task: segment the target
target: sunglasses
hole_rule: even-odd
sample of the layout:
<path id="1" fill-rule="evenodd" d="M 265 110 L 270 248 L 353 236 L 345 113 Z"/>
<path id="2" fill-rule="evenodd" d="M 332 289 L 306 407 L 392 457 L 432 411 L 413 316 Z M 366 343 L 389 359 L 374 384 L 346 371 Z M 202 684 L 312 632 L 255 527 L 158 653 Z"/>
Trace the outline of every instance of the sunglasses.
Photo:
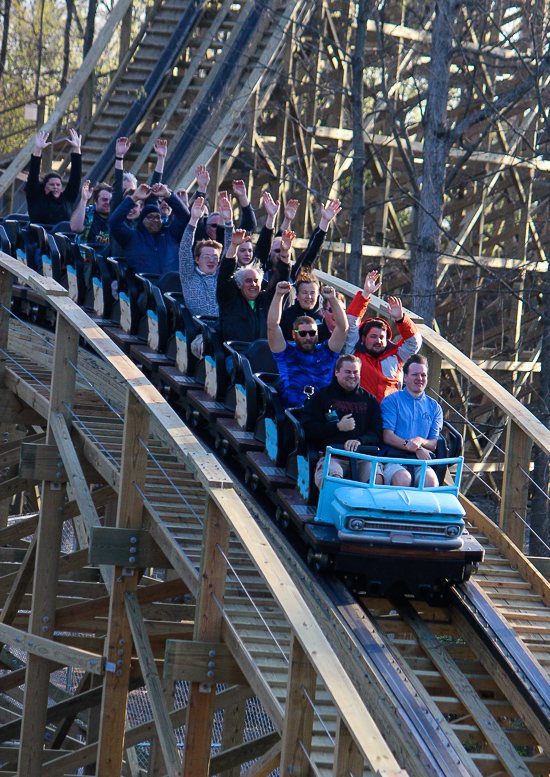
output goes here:
<path id="1" fill-rule="evenodd" d="M 315 337 L 317 334 L 317 330 L 294 330 L 294 332 L 298 334 L 300 337 L 305 338 L 306 336 Z"/>

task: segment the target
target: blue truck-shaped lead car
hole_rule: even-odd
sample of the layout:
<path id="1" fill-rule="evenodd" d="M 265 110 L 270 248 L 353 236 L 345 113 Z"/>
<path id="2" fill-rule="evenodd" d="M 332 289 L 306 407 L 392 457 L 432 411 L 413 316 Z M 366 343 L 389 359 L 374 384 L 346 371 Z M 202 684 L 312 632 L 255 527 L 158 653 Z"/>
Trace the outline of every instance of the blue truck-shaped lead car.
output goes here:
<path id="1" fill-rule="evenodd" d="M 409 593 L 420 598 L 438 598 L 452 585 L 465 581 L 483 558 L 483 548 L 469 533 L 465 525 L 465 511 L 458 498 L 459 488 L 463 465 L 463 457 L 429 460 L 383 457 L 350 452 L 327 447 L 326 455 L 318 505 L 314 521 L 305 527 L 305 538 L 309 545 L 308 561 L 320 571 L 331 569 L 354 582 L 354 587 L 372 595 L 384 595 L 394 592 Z M 410 471 L 414 484 L 416 471 L 420 471 L 419 484 L 406 487 L 376 484 L 376 472 L 387 463 L 398 463 Z M 430 487 L 424 485 L 426 467 L 451 473 L 440 486 Z M 330 460 L 334 455 L 349 473 L 344 479 L 328 475 Z M 359 462 L 371 461 L 370 482 L 359 482 L 357 469 Z"/>

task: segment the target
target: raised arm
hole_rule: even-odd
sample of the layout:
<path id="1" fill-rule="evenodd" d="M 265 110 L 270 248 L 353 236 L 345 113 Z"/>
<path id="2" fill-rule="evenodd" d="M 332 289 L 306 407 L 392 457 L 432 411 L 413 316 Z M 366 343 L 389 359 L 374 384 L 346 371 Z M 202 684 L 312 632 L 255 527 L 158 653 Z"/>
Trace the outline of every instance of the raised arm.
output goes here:
<path id="1" fill-rule="evenodd" d="M 324 299 L 329 300 L 335 323 L 335 327 L 327 344 L 331 351 L 338 354 L 342 351 L 346 340 L 346 336 L 348 327 L 348 323 L 345 312 L 340 302 L 336 296 L 335 288 L 330 287 L 321 287 L 321 293 Z"/>
<path id="2" fill-rule="evenodd" d="M 147 184 L 141 184 L 132 196 L 125 197 L 121 204 L 111 215 L 108 223 L 110 231 L 118 243 L 124 248 L 128 246 L 135 232 L 125 222 L 127 216 L 139 200 L 144 200 L 149 196 L 150 188 Z"/>
<path id="3" fill-rule="evenodd" d="M 157 156 L 157 162 L 151 178 L 151 186 L 161 182 L 167 153 L 167 141 L 160 138 L 154 143 L 153 149 Z"/>
<path id="4" fill-rule="evenodd" d="M 195 264 L 193 253 L 193 246 L 196 226 L 203 213 L 204 205 L 204 201 L 202 197 L 198 197 L 192 204 L 190 218 L 182 237 L 179 249 L 179 267 L 181 282 L 183 288 L 188 283 L 193 273 Z"/>
<path id="5" fill-rule="evenodd" d="M 342 210 L 339 199 L 334 199 L 328 201 L 321 210 L 321 217 L 318 228 L 314 230 L 311 236 L 307 247 L 298 258 L 292 270 L 292 278 L 295 279 L 301 269 L 311 269 L 315 264 L 318 258 L 319 253 L 327 233 L 330 224 L 338 213 Z"/>
<path id="6" fill-rule="evenodd" d="M 223 225 L 224 230 L 223 237 L 223 256 L 231 245 L 231 237 L 233 233 L 233 212 L 230 201 L 227 195 L 227 192 L 220 192 L 218 199 L 218 209 L 220 216 L 220 221 Z"/>
<path id="7" fill-rule="evenodd" d="M 35 146 L 31 157 L 27 182 L 26 187 L 26 195 L 28 199 L 32 199 L 38 195 L 40 190 L 39 175 L 40 175 L 41 159 L 43 149 L 51 144 L 48 141 L 48 133 L 44 132 L 38 132 L 35 139 Z"/>
<path id="8" fill-rule="evenodd" d="M 281 353 L 286 350 L 287 344 L 280 326 L 280 321 L 282 309 L 282 304 L 284 296 L 290 292 L 290 283 L 286 281 L 281 281 L 276 286 L 273 299 L 269 308 L 267 319 L 267 334 L 269 346 L 273 353 Z"/>
<path id="9" fill-rule="evenodd" d="M 71 166 L 69 180 L 65 189 L 64 193 L 69 202 L 74 202 L 78 197 L 80 191 L 82 162 L 81 161 L 81 137 L 74 129 L 70 129 L 67 140 L 71 146 Z"/>
<path id="10" fill-rule="evenodd" d="M 71 231 L 81 234 L 84 230 L 84 225 L 86 213 L 86 209 L 93 192 L 93 187 L 92 189 L 89 179 L 83 183 L 80 199 L 76 208 L 71 215 L 70 224 Z"/>
<path id="11" fill-rule="evenodd" d="M 269 192 L 264 192 L 263 197 L 263 204 L 267 214 L 266 222 L 265 225 L 267 229 L 273 230 L 275 222 L 276 217 L 279 211 L 280 204 L 279 200 L 275 202 Z"/>
<path id="12" fill-rule="evenodd" d="M 257 222 L 254 210 L 251 205 L 248 198 L 244 181 L 240 180 L 234 180 L 232 183 L 233 192 L 239 201 L 241 209 L 241 218 L 240 229 L 243 229 L 251 233 L 255 231 L 257 227 Z"/>
<path id="13" fill-rule="evenodd" d="M 387 300 L 389 314 L 395 320 L 401 339 L 398 345 L 398 355 L 404 363 L 411 355 L 418 353 L 422 345 L 422 337 L 413 321 L 409 317 L 403 310 L 400 298 L 389 296 Z"/>
<path id="14" fill-rule="evenodd" d="M 283 221 L 280 227 L 280 231 L 282 232 L 291 230 L 292 222 L 296 215 L 299 205 L 299 201 L 291 198 L 288 202 L 285 208 Z"/>

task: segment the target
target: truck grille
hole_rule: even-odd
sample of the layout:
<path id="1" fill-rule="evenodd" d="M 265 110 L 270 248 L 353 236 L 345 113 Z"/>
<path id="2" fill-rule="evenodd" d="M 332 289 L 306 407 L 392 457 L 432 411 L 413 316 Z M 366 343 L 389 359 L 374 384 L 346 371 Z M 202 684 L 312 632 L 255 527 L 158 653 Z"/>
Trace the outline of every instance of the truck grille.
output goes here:
<path id="1" fill-rule="evenodd" d="M 416 535 L 425 535 L 438 536 L 443 538 L 447 538 L 446 529 L 446 525 L 425 522 L 419 523 L 392 520 L 378 521 L 366 519 L 359 516 L 352 516 L 348 519 L 347 526 L 348 530 L 364 532 L 377 532 L 387 534 L 393 532 L 412 533 Z M 359 530 L 353 525 L 359 519 L 363 524 Z"/>

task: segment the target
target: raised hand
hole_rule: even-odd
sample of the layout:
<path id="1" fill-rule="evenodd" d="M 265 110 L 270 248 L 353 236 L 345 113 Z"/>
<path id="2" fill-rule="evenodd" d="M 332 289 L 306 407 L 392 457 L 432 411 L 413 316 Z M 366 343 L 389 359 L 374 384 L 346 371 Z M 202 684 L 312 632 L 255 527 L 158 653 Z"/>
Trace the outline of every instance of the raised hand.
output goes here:
<path id="1" fill-rule="evenodd" d="M 275 295 L 282 296 L 290 292 L 290 283 L 287 281 L 281 281 L 277 283 L 275 290 Z"/>
<path id="2" fill-rule="evenodd" d="M 153 148 L 157 156 L 160 157 L 165 158 L 167 154 L 167 141 L 161 138 L 158 138 L 153 147 Z"/>
<path id="3" fill-rule="evenodd" d="M 364 291 L 366 296 L 369 296 L 379 290 L 381 286 L 380 275 L 379 271 L 373 270 L 366 274 L 364 285 Z"/>
<path id="4" fill-rule="evenodd" d="M 228 224 L 232 222 L 233 216 L 232 208 L 226 192 L 224 191 L 219 193 L 218 198 L 218 210 L 223 221 L 223 222 Z"/>
<path id="5" fill-rule="evenodd" d="M 195 174 L 199 191 L 206 193 L 208 185 L 210 180 L 210 176 L 207 167 L 199 164 L 195 170 Z"/>
<path id="6" fill-rule="evenodd" d="M 290 222 L 295 218 L 297 211 L 299 207 L 299 201 L 295 199 L 292 199 L 287 202 L 284 212 L 284 218 Z"/>
<path id="7" fill-rule="evenodd" d="M 248 200 L 246 186 L 243 180 L 234 180 L 232 183 L 232 190 L 235 195 L 239 200 L 241 206 L 248 205 Z"/>
<path id="8" fill-rule="evenodd" d="M 127 137 L 121 137 L 116 140 L 115 147 L 115 153 L 116 157 L 124 157 L 130 148 L 131 143 Z"/>
<path id="9" fill-rule="evenodd" d="M 396 297 L 390 296 L 387 297 L 388 311 L 390 316 L 395 320 L 400 320 L 403 316 L 402 304 L 400 299 Z"/>
<path id="10" fill-rule="evenodd" d="M 182 202 L 186 207 L 189 207 L 189 201 L 188 194 L 186 190 L 186 189 L 181 188 L 176 190 L 176 194 L 177 196 Z"/>
<path id="11" fill-rule="evenodd" d="M 164 184 L 160 183 L 155 183 L 151 188 L 151 192 L 157 197 L 161 197 L 166 198 L 170 196 L 171 192 L 168 187 Z"/>
<path id="12" fill-rule="evenodd" d="M 293 231 L 283 231 L 281 238 L 281 250 L 289 252 L 293 242 L 296 236 Z"/>
<path id="13" fill-rule="evenodd" d="M 81 191 L 81 195 L 82 199 L 88 202 L 92 196 L 93 192 L 93 188 L 91 184 L 90 180 L 86 180 L 83 185 Z"/>
<path id="14" fill-rule="evenodd" d="M 151 192 L 151 187 L 146 184 L 140 184 L 132 196 L 133 201 L 144 200 L 149 196 Z"/>
<path id="15" fill-rule="evenodd" d="M 196 223 L 203 216 L 205 211 L 204 198 L 202 197 L 197 197 L 194 201 L 191 208 L 191 219 Z"/>
<path id="16" fill-rule="evenodd" d="M 246 230 L 238 229 L 233 232 L 231 240 L 231 245 L 236 248 L 243 243 L 250 239 L 248 235 L 246 234 Z"/>
<path id="17" fill-rule="evenodd" d="M 49 133 L 41 131 L 37 133 L 35 140 L 35 149 L 36 155 L 41 155 L 43 149 L 51 144 L 48 141 Z"/>
<path id="18" fill-rule="evenodd" d="M 321 208 L 321 214 L 322 220 L 327 222 L 327 226 L 335 217 L 342 209 L 341 205 L 340 200 L 336 199 L 332 199 L 327 202 L 324 207 Z"/>
<path id="19" fill-rule="evenodd" d="M 69 137 L 66 139 L 73 148 L 73 153 L 80 153 L 81 149 L 81 142 L 82 136 L 78 134 L 72 127 L 69 131 Z"/>
<path id="20" fill-rule="evenodd" d="M 324 299 L 328 300 L 332 300 L 336 298 L 336 292 L 334 288 L 329 286 L 322 286 L 320 292 Z"/>
<path id="21" fill-rule="evenodd" d="M 263 204 L 266 211 L 269 216 L 275 217 L 279 211 L 280 203 L 277 199 L 276 203 L 269 192 L 263 192 Z"/>

